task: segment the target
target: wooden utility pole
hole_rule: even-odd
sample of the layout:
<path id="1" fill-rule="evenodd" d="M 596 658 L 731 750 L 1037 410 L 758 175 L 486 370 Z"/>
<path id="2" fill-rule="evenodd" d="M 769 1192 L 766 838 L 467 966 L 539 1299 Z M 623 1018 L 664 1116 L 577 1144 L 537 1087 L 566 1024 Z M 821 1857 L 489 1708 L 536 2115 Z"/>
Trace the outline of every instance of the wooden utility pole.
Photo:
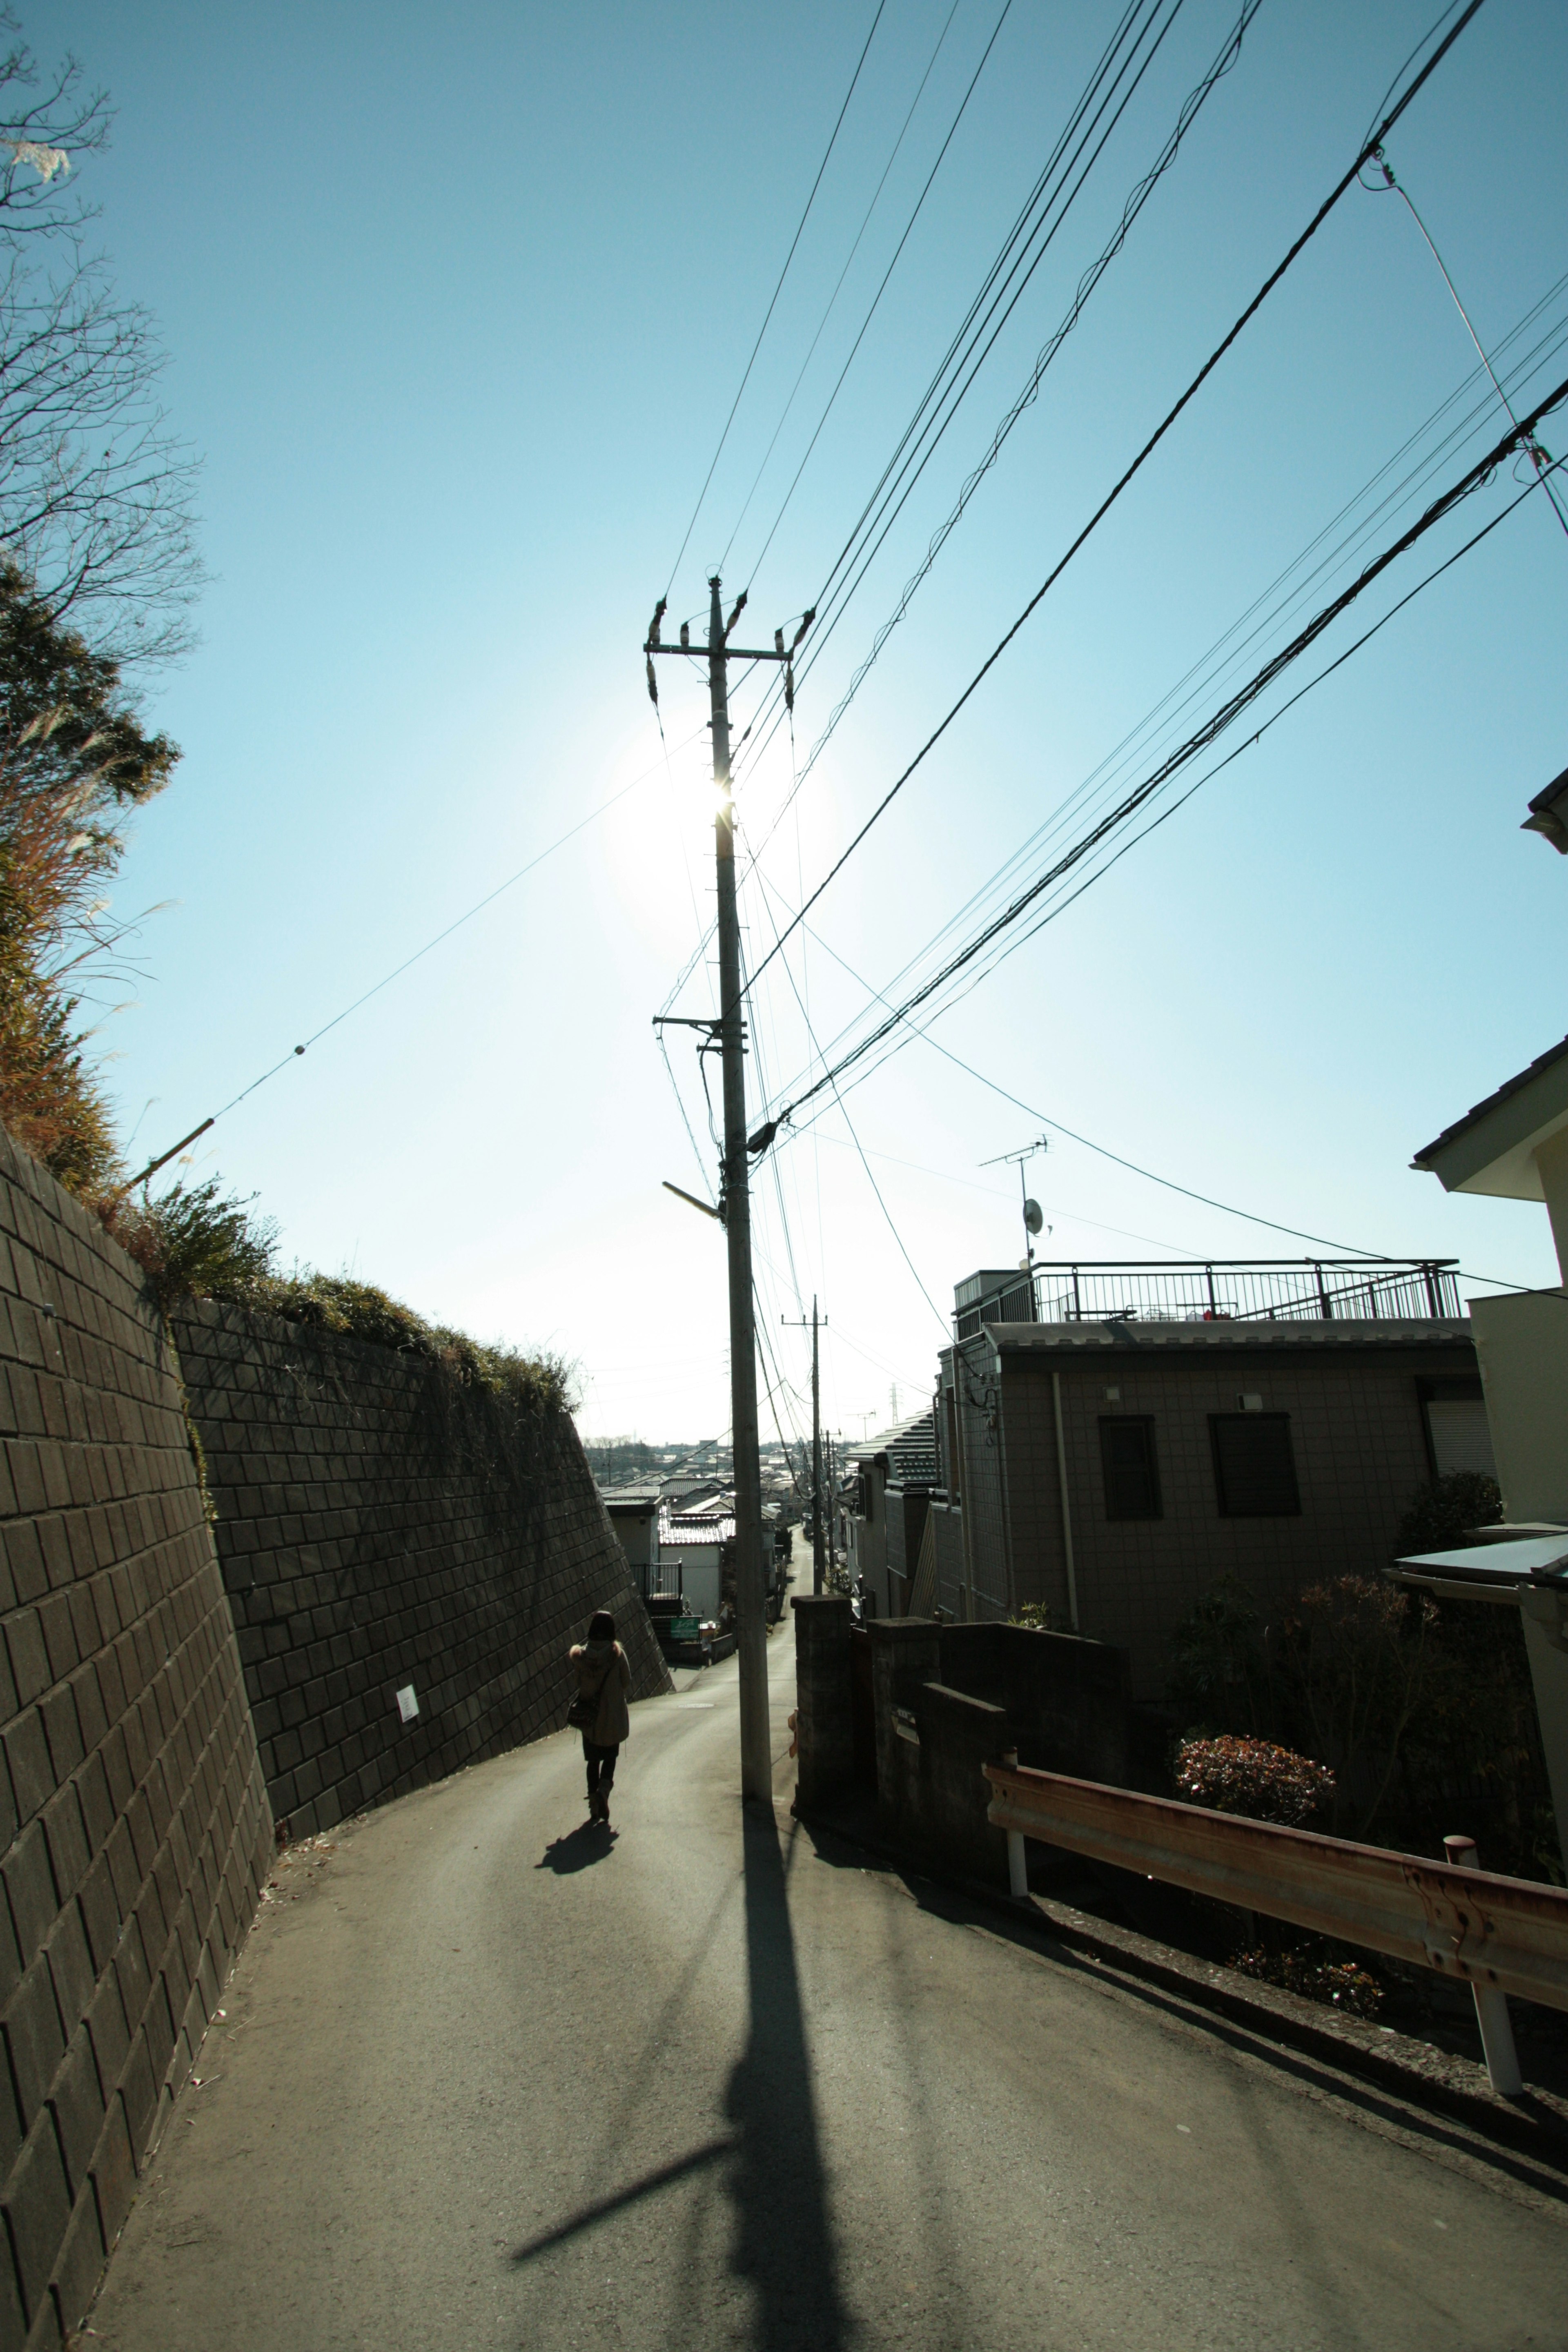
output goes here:
<path id="1" fill-rule="evenodd" d="M 820 1410 L 818 1321 L 817 1298 L 814 1293 L 810 1328 L 812 1334 L 812 1395 L 813 1426 L 812 1477 L 813 1509 L 813 1589 L 816 1595 L 825 1591 L 825 1499 Z M 804 1318 L 794 1328 L 805 1328 Z M 790 1318 L 781 1318 L 781 1323 L 789 1326 Z"/>
<path id="2" fill-rule="evenodd" d="M 743 593 L 725 622 L 719 578 L 710 579 L 710 606 L 707 653 L 710 695 L 721 1012 L 718 1021 L 696 1023 L 721 1046 L 724 1118 L 721 1209 L 727 1237 L 731 1354 L 732 1456 L 736 1514 L 736 1605 L 739 1664 L 742 1798 L 772 1803 L 772 1765 L 768 1705 L 758 1418 L 744 1075 L 745 1041 L 734 863 L 734 815 L 731 773 L 727 677 L 728 658 L 784 663 L 790 695 L 794 682 L 788 666 L 810 616 L 786 652 L 780 631 L 771 650 L 732 648 L 728 639 L 747 601 Z M 677 646 L 662 645 L 659 630 L 667 604 L 659 600 L 644 647 L 650 696 L 658 702 L 653 662 L 655 655 L 691 655 L 687 629 Z"/>

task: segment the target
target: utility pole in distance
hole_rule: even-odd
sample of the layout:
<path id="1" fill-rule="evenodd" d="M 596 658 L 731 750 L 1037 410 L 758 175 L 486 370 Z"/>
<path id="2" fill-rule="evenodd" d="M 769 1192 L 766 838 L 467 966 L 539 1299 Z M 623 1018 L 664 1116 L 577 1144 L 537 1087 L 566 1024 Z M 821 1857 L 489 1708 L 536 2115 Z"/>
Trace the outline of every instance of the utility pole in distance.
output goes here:
<path id="1" fill-rule="evenodd" d="M 724 622 L 718 574 L 711 578 L 708 653 L 711 716 L 720 983 L 720 1021 L 697 1024 L 717 1032 L 721 1055 L 724 1126 L 721 1201 L 727 1238 L 731 1353 L 732 1456 L 736 1507 L 736 1573 L 742 1798 L 767 1804 L 772 1802 L 772 1766 L 768 1706 L 758 1417 L 744 1078 L 744 1045 L 734 858 L 734 814 L 731 775 L 727 680 L 729 657 L 785 664 L 787 690 L 793 699 L 792 656 L 813 615 L 807 615 L 787 652 L 780 631 L 768 652 L 730 647 L 729 637 L 747 601 L 743 593 Z M 658 601 L 645 645 L 649 694 L 658 706 L 654 656 L 691 654 L 685 625 L 679 646 L 664 646 L 659 635 L 667 600 Z"/>
<path id="2" fill-rule="evenodd" d="M 824 1496 L 820 1410 L 817 1298 L 814 1293 L 810 1327 L 812 1335 L 813 1477 L 813 1546 L 814 1593 L 820 1595 L 826 1590 L 825 1576 Z M 805 1328 L 804 1318 L 792 1327 Z M 790 1328 L 790 1318 L 781 1318 L 781 1323 Z"/>

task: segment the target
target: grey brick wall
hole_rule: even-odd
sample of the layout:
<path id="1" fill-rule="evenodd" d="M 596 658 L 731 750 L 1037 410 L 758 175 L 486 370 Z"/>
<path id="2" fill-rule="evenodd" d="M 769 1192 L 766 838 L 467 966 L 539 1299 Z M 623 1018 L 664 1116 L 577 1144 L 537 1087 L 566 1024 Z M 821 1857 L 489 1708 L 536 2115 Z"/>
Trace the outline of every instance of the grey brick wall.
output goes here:
<path id="1" fill-rule="evenodd" d="M 170 1355 L 135 1267 L 47 1174 L 0 1134 L 0 2347 L 57 2346 L 83 2315 L 133 2195 L 137 2174 L 185 2076 L 255 1907 L 270 1846 L 270 1825 L 231 1621 Z"/>
<path id="2" fill-rule="evenodd" d="M 500 1402 L 458 1391 L 427 1360 L 210 1302 L 188 1302 L 172 1323 L 217 1517 L 216 1530 L 272 1809 L 299 1836 L 561 1727 L 570 1695 L 563 1656 L 595 1606 L 611 1608 L 632 1665 L 635 1696 L 668 1689 L 668 1675 L 568 1416 L 535 1431 Z M 411 1683 L 420 1714 L 405 1726 L 395 1693 Z"/>

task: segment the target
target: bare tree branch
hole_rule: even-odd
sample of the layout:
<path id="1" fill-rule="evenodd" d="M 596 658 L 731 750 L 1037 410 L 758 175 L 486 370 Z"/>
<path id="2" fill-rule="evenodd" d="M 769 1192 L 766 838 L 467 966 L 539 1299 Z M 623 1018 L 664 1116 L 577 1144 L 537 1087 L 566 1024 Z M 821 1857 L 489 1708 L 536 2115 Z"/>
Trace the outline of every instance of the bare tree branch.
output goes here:
<path id="1" fill-rule="evenodd" d="M 20 40 L 0 56 L 0 550 L 32 581 L 42 600 L 106 657 L 135 667 L 176 656 L 192 643 L 190 613 L 205 577 L 195 539 L 195 454 L 171 430 L 157 396 L 166 358 L 147 310 L 117 297 L 106 258 L 87 249 L 85 229 L 94 212 L 81 198 L 75 175 L 80 161 L 106 146 L 112 119 L 105 94 L 85 89 L 79 66 L 69 57 L 44 80 L 30 52 Z M 16 18 L 0 10 L 0 31 L 16 33 Z"/>

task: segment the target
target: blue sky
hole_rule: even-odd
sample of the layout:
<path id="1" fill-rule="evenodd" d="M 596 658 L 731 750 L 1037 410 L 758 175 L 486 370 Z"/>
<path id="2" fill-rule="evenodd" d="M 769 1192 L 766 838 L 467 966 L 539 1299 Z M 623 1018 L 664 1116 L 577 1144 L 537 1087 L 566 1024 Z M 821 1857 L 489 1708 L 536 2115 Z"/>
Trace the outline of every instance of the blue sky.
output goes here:
<path id="1" fill-rule="evenodd" d="M 116 911 L 149 908 L 139 1002 L 109 1024 L 110 1079 L 138 1157 L 170 1143 L 634 777 L 617 806 L 218 1123 L 195 1158 L 279 1220 L 284 1255 L 380 1283 L 433 1317 L 577 1360 L 587 1432 L 696 1436 L 728 1422 L 721 1237 L 659 1186 L 704 1182 L 650 1030 L 711 910 L 702 679 L 665 665 L 666 770 L 638 655 L 872 16 L 867 7 L 152 7 L 83 4 L 26 13 L 41 57 L 71 47 L 120 108 L 113 150 L 84 171 L 123 289 L 152 306 L 170 350 L 169 413 L 205 454 L 202 646 L 150 696 L 185 755 L 174 787 L 139 820 Z M 1526 800 L 1568 761 L 1561 715 L 1568 542 L 1539 495 L 937 1025 L 951 1051 L 1064 1125 L 1195 1191 L 1334 1239 L 1531 1282 L 1554 1271 L 1540 1208 L 1447 1198 L 1407 1162 L 1441 1127 L 1563 1033 L 1559 945 L 1568 868 L 1519 825 Z M 795 978 L 821 1037 L 864 1024 L 864 981 L 883 989 L 1472 373 L 1475 353 L 1398 199 L 1352 191 L 822 903 Z M 752 961 L 880 796 L 1347 163 L 1436 0 L 1299 8 L 1269 0 L 910 611 L 773 838 L 742 902 Z M 997 17 L 1001 0 L 962 0 L 725 572 L 763 636 L 810 602 L 1047 152 L 1118 12 L 1016 1 L 764 562 L 750 568 Z M 917 1041 L 844 1098 L 883 1204 L 837 1111 L 781 1150 L 759 1198 L 760 1287 L 784 1381 L 803 1391 L 805 1349 L 776 1319 L 823 1299 L 826 1417 L 851 1436 L 928 1388 L 953 1281 L 1019 1254 L 1011 1173 L 980 1165 L 1037 1131 L 1030 1118 Z M 1489 0 L 1389 147 L 1489 347 L 1568 271 L 1562 12 Z M 802 756 L 1241 4 L 1190 0 L 900 522 L 798 698 Z M 671 620 L 698 613 L 952 1 L 889 0 L 672 593 Z M 1058 1137 L 1032 1171 L 1056 1256 L 1291 1255 L 1306 1245 L 1180 1198 Z M 812 1051 L 781 959 L 758 991 L 761 1077 L 784 1092 Z M 1507 468 L 1368 600 L 1374 617 L 1515 492 Z M 792 780 L 780 734 L 742 795 L 743 836 L 760 843 Z M 690 1043 L 670 1057 L 711 1173 Z M 1491 437 L 1489 418 L 1430 475 L 1442 488 Z M 700 962 L 676 1010 L 706 1013 L 712 985 Z M 1419 500 L 1369 530 L 1369 554 L 1414 518 Z"/>

